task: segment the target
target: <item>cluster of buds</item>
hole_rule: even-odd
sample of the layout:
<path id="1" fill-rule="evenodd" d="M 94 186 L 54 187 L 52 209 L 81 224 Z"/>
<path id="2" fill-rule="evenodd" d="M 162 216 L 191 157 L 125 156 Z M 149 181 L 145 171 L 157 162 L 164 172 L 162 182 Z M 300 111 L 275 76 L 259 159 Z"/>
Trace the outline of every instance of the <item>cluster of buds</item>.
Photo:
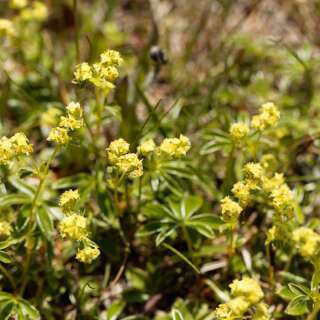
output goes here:
<path id="1" fill-rule="evenodd" d="M 3 136 L 0 140 L 0 165 L 7 165 L 13 160 L 18 157 L 22 155 L 29 155 L 33 150 L 32 144 L 30 144 L 28 138 L 22 133 L 16 133 L 15 135 L 10 138 Z"/>
<path id="2" fill-rule="evenodd" d="M 70 134 L 73 131 L 82 127 L 83 127 L 83 112 L 81 107 L 79 103 L 71 102 L 66 108 L 67 113 L 66 116 L 60 116 L 59 126 L 52 128 L 47 139 L 49 141 L 54 141 L 59 145 L 63 145 L 68 144 L 71 139 Z"/>
<path id="3" fill-rule="evenodd" d="M 266 304 L 262 301 L 264 294 L 258 281 L 252 278 L 245 277 L 241 280 L 234 280 L 232 284 L 229 285 L 231 289 L 231 294 L 232 298 L 226 303 L 219 305 L 215 311 L 215 315 L 216 319 L 223 320 L 238 319 L 247 318 L 246 315 L 252 315 L 251 319 L 256 320 L 269 320 L 270 318 Z"/>
<path id="4" fill-rule="evenodd" d="M 123 62 L 123 60 L 119 52 L 114 50 L 107 50 L 100 55 L 100 61 L 91 65 L 86 62 L 77 65 L 74 74 L 74 82 L 81 84 L 88 82 L 92 83 L 95 87 L 109 91 L 115 87 L 114 83 L 117 79 L 119 77 L 119 73 L 118 69 Z"/>
<path id="5" fill-rule="evenodd" d="M 262 105 L 260 109 L 260 114 L 253 116 L 251 122 L 250 126 L 243 122 L 237 122 L 232 124 L 229 130 L 230 137 L 235 144 L 241 144 L 248 136 L 250 132 L 250 127 L 257 131 L 262 131 L 277 124 L 280 118 L 280 113 L 277 107 L 271 102 L 267 102 Z"/>
<path id="6" fill-rule="evenodd" d="M 318 252 L 319 247 L 320 243 L 320 235 L 311 229 L 306 227 L 302 227 L 298 228 L 293 231 L 292 238 L 300 254 L 304 257 L 308 259 L 312 259 Z"/>
<path id="7" fill-rule="evenodd" d="M 108 162 L 113 166 L 120 175 L 124 177 L 128 177 L 132 179 L 139 177 L 143 175 L 143 167 L 142 160 L 139 159 L 137 154 L 129 152 L 130 145 L 123 138 L 112 141 L 106 150 Z"/>
<path id="8" fill-rule="evenodd" d="M 88 224 L 87 219 L 83 216 L 77 213 L 75 209 L 77 201 L 80 197 L 78 190 L 69 190 L 64 192 L 61 196 L 59 201 L 59 205 L 65 216 L 61 221 L 59 225 L 59 230 L 62 238 L 68 238 L 78 242 L 81 248 L 79 248 L 76 257 L 77 260 L 84 263 L 90 263 L 94 260 L 100 255 L 100 251 L 97 245 L 93 241 L 88 238 L 89 234 L 88 229 Z"/>

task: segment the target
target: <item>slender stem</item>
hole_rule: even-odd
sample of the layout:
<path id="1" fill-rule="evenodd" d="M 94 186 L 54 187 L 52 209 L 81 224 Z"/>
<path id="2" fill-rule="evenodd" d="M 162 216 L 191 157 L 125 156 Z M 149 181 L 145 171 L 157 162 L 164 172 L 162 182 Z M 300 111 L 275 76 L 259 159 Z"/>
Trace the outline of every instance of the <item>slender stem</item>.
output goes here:
<path id="1" fill-rule="evenodd" d="M 182 225 L 182 229 L 184 237 L 187 243 L 188 249 L 188 251 L 191 258 L 193 254 L 193 252 L 192 242 L 190 236 L 186 227 L 183 223 Z"/>
<path id="2" fill-rule="evenodd" d="M 38 200 L 42 192 L 42 190 L 49 172 L 49 169 L 52 161 L 55 157 L 59 149 L 59 146 L 56 146 L 50 157 L 47 162 L 45 167 L 44 174 L 40 176 L 40 181 L 36 191 L 35 194 L 31 207 L 30 217 L 27 234 L 26 235 L 26 239 L 32 236 L 32 231 L 34 226 L 35 216 L 35 208 L 36 210 Z M 26 263 L 25 261 L 24 269 L 22 275 L 22 279 L 20 291 L 20 295 L 23 296 L 24 291 L 26 287 L 28 280 L 28 273 L 30 265 L 32 253 L 32 249 L 31 248 L 27 248 Z"/>
<path id="3" fill-rule="evenodd" d="M 272 264 L 271 257 L 271 251 L 270 244 L 267 244 L 266 249 L 267 258 L 268 262 L 268 269 L 269 277 L 269 281 L 273 289 L 275 287 L 274 274 L 274 268 Z"/>
<path id="4" fill-rule="evenodd" d="M 9 281 L 12 287 L 14 288 L 16 287 L 13 277 L 11 275 L 1 263 L 0 265 L 0 270 L 3 274 Z"/>

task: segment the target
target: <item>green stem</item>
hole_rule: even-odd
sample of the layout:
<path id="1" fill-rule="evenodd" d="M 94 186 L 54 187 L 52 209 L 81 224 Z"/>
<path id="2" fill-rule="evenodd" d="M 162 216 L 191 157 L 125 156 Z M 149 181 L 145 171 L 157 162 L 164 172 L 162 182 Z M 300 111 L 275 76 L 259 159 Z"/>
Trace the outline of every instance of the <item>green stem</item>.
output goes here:
<path id="1" fill-rule="evenodd" d="M 13 277 L 11 275 L 1 263 L 0 266 L 0 270 L 2 274 L 3 272 L 3 274 L 9 281 L 12 287 L 14 288 L 16 287 L 15 284 Z"/>
<path id="2" fill-rule="evenodd" d="M 182 225 L 182 229 L 184 237 L 187 243 L 188 249 L 188 251 L 191 258 L 193 254 L 193 252 L 192 242 L 190 236 L 186 227 L 183 223 Z"/>
<path id="3" fill-rule="evenodd" d="M 35 195 L 31 206 L 30 219 L 28 225 L 28 229 L 27 233 L 25 237 L 27 239 L 32 236 L 32 231 L 34 226 L 35 218 L 35 214 L 37 206 L 38 198 L 39 200 L 41 193 L 42 195 L 42 190 L 49 172 L 49 170 L 51 163 L 55 157 L 59 150 L 59 146 L 56 146 L 50 157 L 47 162 L 45 168 L 44 173 L 41 175 L 39 184 L 35 193 Z M 27 255 L 22 276 L 21 286 L 20 291 L 20 295 L 23 296 L 24 291 L 26 287 L 28 280 L 28 273 L 30 265 L 32 253 L 32 249 L 31 248 L 27 248 Z"/>
<path id="4" fill-rule="evenodd" d="M 317 316 L 320 310 L 320 304 L 317 304 L 317 302 L 314 306 L 312 313 L 308 316 L 307 320 L 316 320 L 317 318 Z"/>

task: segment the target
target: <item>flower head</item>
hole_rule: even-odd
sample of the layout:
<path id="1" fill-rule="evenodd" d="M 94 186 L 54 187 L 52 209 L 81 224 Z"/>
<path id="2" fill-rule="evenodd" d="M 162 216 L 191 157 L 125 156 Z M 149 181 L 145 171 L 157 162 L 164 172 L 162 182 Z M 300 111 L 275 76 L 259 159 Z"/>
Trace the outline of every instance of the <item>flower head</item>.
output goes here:
<path id="1" fill-rule="evenodd" d="M 257 163 L 249 162 L 251 163 L 247 163 L 244 167 L 244 173 L 246 178 L 250 180 L 256 181 L 260 181 L 264 175 L 264 170 L 261 164 Z"/>
<path id="2" fill-rule="evenodd" d="M 248 303 L 253 304 L 258 303 L 264 296 L 263 292 L 259 283 L 257 280 L 247 277 L 245 277 L 241 280 L 234 280 L 229 286 L 231 289 L 231 294 L 235 297 L 240 297 L 238 296 L 244 297 Z"/>
<path id="3" fill-rule="evenodd" d="M 225 222 L 233 224 L 237 222 L 239 216 L 243 209 L 242 208 L 237 202 L 233 201 L 230 197 L 226 196 L 221 201 L 222 217 Z"/>
<path id="4" fill-rule="evenodd" d="M 232 124 L 230 131 L 231 138 L 235 141 L 238 142 L 246 138 L 249 132 L 249 128 L 245 123 L 240 122 Z"/>
<path id="5" fill-rule="evenodd" d="M 70 137 L 68 133 L 68 129 L 59 127 L 54 127 L 56 128 L 52 128 L 47 139 L 48 141 L 52 141 L 58 143 L 56 144 L 63 145 L 68 144 L 71 138 Z"/>
<path id="6" fill-rule="evenodd" d="M 191 144 L 189 139 L 183 135 L 182 136 L 181 134 L 179 138 L 167 138 L 163 140 L 160 146 L 160 150 L 166 154 L 167 154 L 172 157 L 179 158 L 183 156 L 188 152 L 191 147 Z"/>
<path id="7" fill-rule="evenodd" d="M 70 190 L 64 192 L 60 197 L 59 201 L 59 205 L 61 208 L 63 212 L 67 213 L 71 212 L 74 208 L 76 202 L 80 197 L 78 190 L 74 190 L 70 189 Z"/>
<path id="8" fill-rule="evenodd" d="M 93 260 L 94 260 L 100 255 L 100 251 L 98 247 L 94 246 L 86 246 L 82 249 L 79 249 L 77 253 L 76 258 L 77 260 L 83 263 L 91 264 Z"/>
<path id="9" fill-rule="evenodd" d="M 101 63 L 110 66 L 121 66 L 123 62 L 123 60 L 119 52 L 117 51 L 108 49 L 100 55 L 100 59 Z"/>
<path id="10" fill-rule="evenodd" d="M 0 236 L 10 236 L 11 232 L 12 232 L 12 228 L 11 226 L 8 222 L 4 221 L 0 221 Z"/>
<path id="11" fill-rule="evenodd" d="M 127 154 L 129 151 L 130 145 L 124 139 L 120 138 L 111 142 L 108 148 L 106 149 L 107 153 L 108 160 L 111 164 L 115 164 L 120 156 Z"/>
<path id="12" fill-rule="evenodd" d="M 311 229 L 306 227 L 301 227 L 293 231 L 293 235 L 292 237 L 298 248 L 301 255 L 306 258 L 310 258 L 315 255 L 318 250 L 320 242 L 320 235 L 315 232 Z"/>
<path id="13" fill-rule="evenodd" d="M 233 185 L 232 192 L 236 198 L 237 197 L 239 200 L 241 205 L 243 206 L 247 205 L 250 199 L 250 193 L 251 187 L 250 183 L 246 183 L 246 181 L 240 181 Z"/>
<path id="14" fill-rule="evenodd" d="M 138 151 L 141 155 L 146 156 L 155 150 L 156 146 L 154 141 L 152 140 L 154 139 L 149 139 L 141 143 L 139 147 L 138 146 Z"/>
<path id="15" fill-rule="evenodd" d="M 117 168 L 118 167 L 119 171 L 125 174 L 130 178 L 136 178 L 142 176 L 143 172 L 142 160 L 139 160 L 139 159 L 136 154 L 132 153 L 129 153 L 119 157 L 116 163 Z"/>
<path id="16" fill-rule="evenodd" d="M 87 221 L 85 217 L 79 215 L 75 213 L 71 215 L 63 218 L 59 225 L 59 228 L 61 235 L 63 238 L 68 237 L 74 240 L 81 240 L 88 236 L 87 225 Z"/>
<path id="17" fill-rule="evenodd" d="M 87 62 L 83 62 L 83 63 L 76 65 L 74 74 L 75 80 L 75 82 L 79 82 L 80 83 L 91 79 L 93 74 L 92 71 L 91 67 Z"/>
<path id="18" fill-rule="evenodd" d="M 280 113 L 277 107 L 272 102 L 268 102 L 268 103 L 263 104 L 260 109 L 260 114 L 253 117 L 251 123 L 252 127 L 257 130 L 261 131 L 268 127 L 275 126 L 278 122 L 280 118 Z"/>

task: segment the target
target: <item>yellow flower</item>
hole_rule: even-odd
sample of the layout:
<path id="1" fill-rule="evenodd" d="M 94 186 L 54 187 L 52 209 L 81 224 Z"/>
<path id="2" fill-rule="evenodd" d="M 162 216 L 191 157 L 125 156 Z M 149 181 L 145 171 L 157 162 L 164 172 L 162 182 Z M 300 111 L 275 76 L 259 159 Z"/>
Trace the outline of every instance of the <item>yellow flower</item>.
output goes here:
<path id="1" fill-rule="evenodd" d="M 70 137 L 66 128 L 56 127 L 57 128 L 52 128 L 47 139 L 49 141 L 53 141 L 60 145 L 63 145 L 69 143 L 70 139 Z"/>
<path id="2" fill-rule="evenodd" d="M 92 75 L 92 70 L 90 65 L 86 62 L 76 65 L 74 75 L 76 83 L 77 82 L 82 82 L 91 79 L 93 74 Z"/>
<path id="3" fill-rule="evenodd" d="M 123 60 L 119 52 L 114 50 L 110 50 L 108 49 L 100 55 L 100 59 L 101 63 L 110 66 L 120 66 L 123 62 Z"/>
<path id="4" fill-rule="evenodd" d="M 133 153 L 129 153 L 119 157 L 116 162 L 116 166 L 118 167 L 119 171 L 129 176 L 129 178 L 136 178 L 142 176 L 143 172 L 142 160 L 139 160 L 136 154 Z"/>
<path id="5" fill-rule="evenodd" d="M 100 255 L 100 251 L 98 247 L 94 246 L 95 247 L 90 246 L 86 246 L 82 249 L 78 250 L 76 257 L 76 259 L 83 263 L 91 264 L 93 260 L 94 260 Z"/>
<path id="6" fill-rule="evenodd" d="M 270 318 L 267 305 L 265 303 L 261 302 L 256 305 L 256 309 L 254 314 L 252 318 L 252 320 L 269 320 Z"/>
<path id="7" fill-rule="evenodd" d="M 251 163 L 247 163 L 244 167 L 244 173 L 246 178 L 250 180 L 256 181 L 260 181 L 264 175 L 264 170 L 261 164 L 257 163 L 249 162 Z"/>
<path id="8" fill-rule="evenodd" d="M 28 155 L 31 153 L 32 153 L 33 149 L 32 144 L 30 144 L 28 139 L 25 135 L 25 134 L 18 132 L 20 133 L 17 133 L 13 136 L 10 139 L 12 143 L 14 151 L 16 154 L 17 155 L 23 154 Z"/>
<path id="9" fill-rule="evenodd" d="M 48 16 L 48 12 L 47 8 L 44 3 L 43 3 L 39 1 L 34 1 L 31 6 L 32 7 L 28 7 L 22 10 L 20 16 L 21 19 L 27 21 L 38 21 L 40 22 L 46 20 Z"/>
<path id="10" fill-rule="evenodd" d="M 92 77 L 90 80 L 92 84 L 101 89 L 106 90 L 110 90 L 115 88 L 114 84 L 113 84 L 105 79 L 100 77 Z"/>
<path id="11" fill-rule="evenodd" d="M 14 156 L 14 150 L 13 145 L 10 139 L 9 139 L 5 136 L 0 139 L 0 164 L 2 164 L 6 165 Z"/>
<path id="12" fill-rule="evenodd" d="M 291 191 L 287 185 L 283 184 L 276 188 L 271 192 L 272 203 L 275 208 L 279 210 L 284 209 L 288 207 L 292 207 L 293 205 L 293 197 Z M 290 209 L 290 213 L 288 210 L 287 214 L 292 213 Z"/>
<path id="13" fill-rule="evenodd" d="M 16 32 L 14 25 L 11 20 L 0 18 L 0 36 L 13 36 L 17 33 Z"/>
<path id="14" fill-rule="evenodd" d="M 219 320 L 232 320 L 234 319 L 234 315 L 233 315 L 231 310 L 230 309 L 227 304 L 220 304 L 216 309 L 214 312 L 214 316 Z"/>
<path id="15" fill-rule="evenodd" d="M 235 141 L 238 142 L 246 138 L 249 132 L 249 128 L 245 123 L 240 122 L 232 124 L 230 131 L 231 138 Z"/>
<path id="16" fill-rule="evenodd" d="M 260 109 L 260 114 L 253 117 L 251 123 L 251 124 L 254 129 L 262 131 L 263 130 L 267 127 L 273 126 L 277 124 L 280 118 L 280 113 L 278 109 L 272 102 L 268 102 L 268 103 L 263 104 Z"/>
<path id="17" fill-rule="evenodd" d="M 234 280 L 229 286 L 231 289 L 231 294 L 235 297 L 245 297 L 246 301 L 250 304 L 255 304 L 259 302 L 264 296 L 263 292 L 258 281 L 254 279 L 247 277 L 245 277 L 241 280 Z"/>
<path id="18" fill-rule="evenodd" d="M 227 302 L 227 305 L 231 310 L 234 316 L 240 316 L 244 314 L 248 309 L 250 305 L 250 303 L 248 302 L 246 297 L 244 297 L 240 296 L 236 297 Z"/>
<path id="19" fill-rule="evenodd" d="M 107 153 L 108 160 L 111 164 L 115 164 L 119 157 L 128 153 L 130 145 L 124 139 L 120 138 L 111 142 L 108 148 L 106 149 Z"/>
<path id="20" fill-rule="evenodd" d="M 74 190 L 70 189 L 70 190 L 64 192 L 60 197 L 59 201 L 59 205 L 61 208 L 63 212 L 67 213 L 71 212 L 74 208 L 76 202 L 80 197 L 78 190 Z"/>
<path id="21" fill-rule="evenodd" d="M 251 186 L 250 184 L 245 182 L 246 181 L 240 181 L 233 185 L 232 192 L 236 198 L 237 197 L 239 200 L 241 205 L 243 206 L 247 205 L 250 200 L 250 194 Z"/>
<path id="22" fill-rule="evenodd" d="M 301 227 L 293 231 L 293 239 L 297 246 L 301 255 L 306 258 L 310 258 L 315 255 L 318 250 L 320 242 L 320 235 L 315 232 L 311 229 L 306 227 Z"/>
<path id="23" fill-rule="evenodd" d="M 10 236 L 11 232 L 12 232 L 12 228 L 9 223 L 5 221 L 1 221 L 0 224 L 0 236 Z"/>
<path id="24" fill-rule="evenodd" d="M 233 201 L 230 197 L 226 196 L 221 201 L 222 217 L 225 222 L 233 224 L 237 222 L 239 216 L 243 209 L 242 208 L 237 202 Z"/>
<path id="25" fill-rule="evenodd" d="M 21 9 L 27 6 L 28 2 L 27 0 L 10 0 L 10 7 L 14 9 Z"/>
<path id="26" fill-rule="evenodd" d="M 62 112 L 61 110 L 55 107 L 49 107 L 47 111 L 43 112 L 41 116 L 41 120 L 40 121 L 43 126 L 53 127 L 58 125 L 59 121 L 59 117 L 61 116 Z"/>
<path id="27" fill-rule="evenodd" d="M 79 129 L 84 126 L 83 125 L 83 112 L 81 107 L 79 103 L 72 102 L 66 107 L 67 111 L 67 117 L 62 116 L 60 122 L 59 126 L 67 128 L 71 130 Z"/>
<path id="28" fill-rule="evenodd" d="M 282 173 L 274 173 L 276 174 L 272 177 L 271 178 L 265 177 L 262 178 L 262 187 L 264 191 L 268 193 L 272 193 L 274 190 L 278 188 L 285 183 L 284 178 Z"/>
<path id="29" fill-rule="evenodd" d="M 100 63 L 97 63 L 93 65 L 93 68 L 95 72 L 95 76 L 98 77 L 100 77 L 110 82 L 114 82 L 119 76 L 119 73 L 117 68 L 113 66 L 106 66 Z"/>
<path id="30" fill-rule="evenodd" d="M 172 157 L 179 158 L 185 155 L 189 150 L 191 146 L 190 140 L 186 137 L 184 135 L 180 135 L 180 137 L 178 138 L 167 138 L 163 140 L 159 148 L 163 152 L 167 154 Z"/>
<path id="31" fill-rule="evenodd" d="M 61 235 L 63 238 L 68 237 L 74 240 L 81 240 L 87 237 L 88 233 L 87 228 L 87 222 L 86 218 L 77 214 L 73 214 L 71 215 L 63 218 L 59 225 L 59 228 Z"/>
<path id="32" fill-rule="evenodd" d="M 141 143 L 139 147 L 138 146 L 138 151 L 141 155 L 146 156 L 155 150 L 156 146 L 154 141 L 152 140 L 154 139 L 149 139 Z"/>

